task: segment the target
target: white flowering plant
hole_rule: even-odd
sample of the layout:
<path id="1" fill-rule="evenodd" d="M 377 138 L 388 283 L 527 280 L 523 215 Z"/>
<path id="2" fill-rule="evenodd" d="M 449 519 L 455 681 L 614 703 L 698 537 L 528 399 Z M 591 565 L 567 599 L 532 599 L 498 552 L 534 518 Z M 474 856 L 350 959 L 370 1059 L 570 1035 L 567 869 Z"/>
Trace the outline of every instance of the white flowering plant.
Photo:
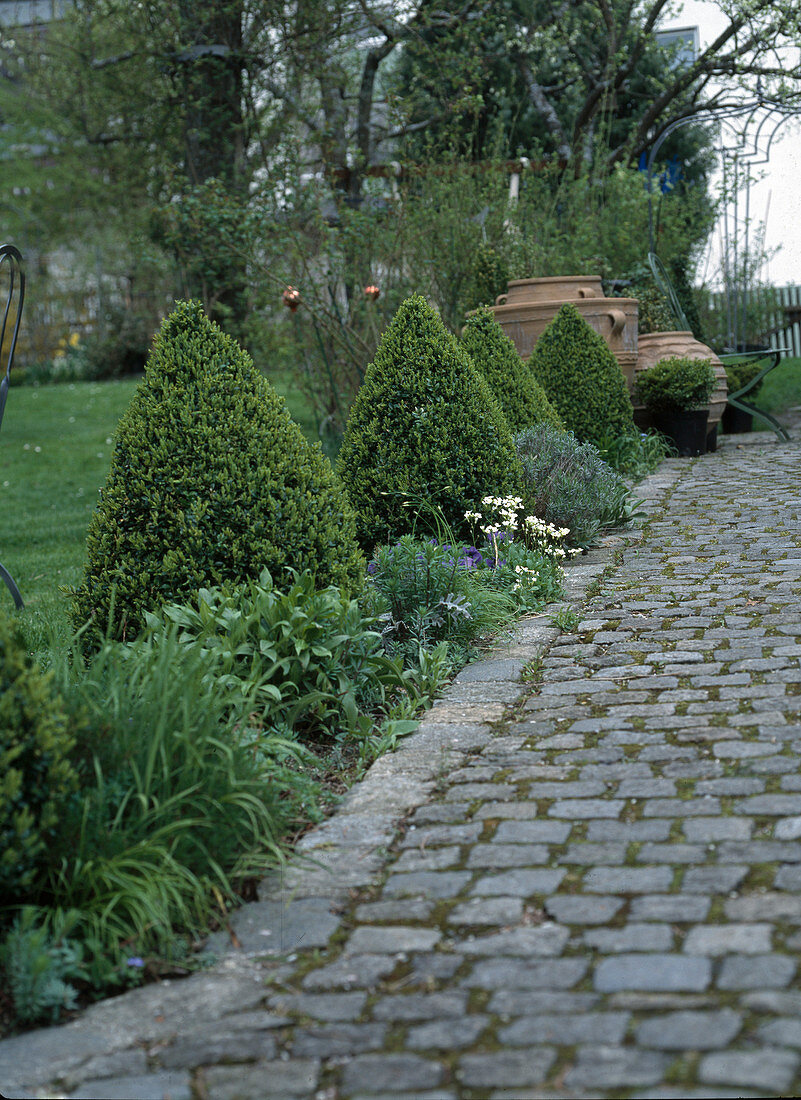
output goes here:
<path id="1" fill-rule="evenodd" d="M 560 528 L 533 515 L 525 515 L 522 498 L 485 496 L 482 501 L 482 509 L 464 513 L 466 520 L 475 526 L 476 542 L 484 544 L 477 552 L 482 557 L 486 579 L 495 587 L 510 591 L 521 610 L 537 610 L 546 602 L 559 595 L 564 577 L 560 563 L 579 551 L 564 548 L 563 542 L 569 533 L 567 528 Z"/>

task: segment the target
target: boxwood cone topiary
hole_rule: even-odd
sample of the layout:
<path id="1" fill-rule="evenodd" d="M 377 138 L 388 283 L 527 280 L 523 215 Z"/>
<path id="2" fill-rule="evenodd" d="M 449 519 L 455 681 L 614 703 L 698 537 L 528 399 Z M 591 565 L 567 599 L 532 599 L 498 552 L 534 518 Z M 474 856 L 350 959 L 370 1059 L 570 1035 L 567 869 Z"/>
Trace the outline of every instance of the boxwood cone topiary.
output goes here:
<path id="1" fill-rule="evenodd" d="M 579 440 L 600 443 L 605 436 L 617 436 L 634 430 L 632 405 L 621 369 L 602 337 L 591 328 L 572 305 L 564 304 L 537 341 L 529 361 L 534 373 L 563 422 L 566 429 L 573 432 Z"/>
<path id="2" fill-rule="evenodd" d="M 288 569 L 312 570 L 320 587 L 335 583 L 354 595 L 364 581 L 364 562 L 355 539 L 355 520 L 345 495 L 319 445 L 307 442 L 283 403 L 239 345 L 206 317 L 200 302 L 179 302 L 156 336 L 143 379 L 119 425 L 111 468 L 89 527 L 84 578 L 74 597 L 73 618 L 77 627 L 93 619 L 87 638 L 96 642 L 107 629 L 113 637 L 132 637 L 144 624 L 144 614 L 167 603 L 193 598 L 199 588 L 255 578 L 267 567 L 278 586 L 291 578 Z"/>
<path id="3" fill-rule="evenodd" d="M 516 491 L 520 472 L 510 429 L 486 382 L 423 296 L 414 296 L 404 301 L 382 338 L 350 413 L 337 468 L 356 510 L 359 535 L 365 547 L 392 540 L 411 530 L 415 511 L 402 507 L 405 499 L 439 507 L 455 533 L 467 532 L 464 511 L 477 509 L 483 497 Z"/>
<path id="4" fill-rule="evenodd" d="M 467 319 L 461 335 L 461 344 L 487 382 L 500 405 L 512 430 L 519 431 L 539 423 L 547 423 L 556 428 L 563 428 L 562 422 L 530 368 L 523 361 L 513 343 L 506 335 L 495 319 L 491 308 L 483 306 Z"/>
<path id="5" fill-rule="evenodd" d="M 47 858 L 49 841 L 53 838 L 65 801 L 78 787 L 78 777 L 68 757 L 74 741 L 59 699 L 51 683 L 52 674 L 42 672 L 29 657 L 26 646 L 15 625 L 5 614 L 0 614 L 0 898 L 20 905 L 28 896 L 38 870 Z"/>

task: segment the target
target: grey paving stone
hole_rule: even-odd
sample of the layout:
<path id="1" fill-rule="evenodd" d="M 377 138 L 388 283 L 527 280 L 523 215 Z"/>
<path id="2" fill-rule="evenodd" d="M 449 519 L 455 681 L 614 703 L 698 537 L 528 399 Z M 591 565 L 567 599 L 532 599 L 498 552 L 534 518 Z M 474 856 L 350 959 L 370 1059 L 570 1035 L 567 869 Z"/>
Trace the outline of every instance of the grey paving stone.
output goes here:
<path id="1" fill-rule="evenodd" d="M 548 990 L 569 989 L 580 981 L 587 972 L 589 964 L 586 959 L 576 958 L 549 959 L 534 961 L 516 958 L 478 959 L 467 977 L 461 981 L 465 987 L 489 990 L 505 989 Z"/>
<path id="2" fill-rule="evenodd" d="M 755 1051 L 732 1051 L 707 1055 L 701 1060 L 698 1070 L 699 1079 L 703 1082 L 725 1084 L 736 1087 L 753 1086 L 771 1094 L 782 1094 L 790 1088 L 801 1058 L 798 1054 L 781 1048 L 774 1048 Z"/>
<path id="3" fill-rule="evenodd" d="M 403 1022 L 412 1022 L 450 1017 L 461 1017 L 467 1013 L 467 993 L 463 990 L 450 989 L 423 993 L 392 994 L 380 997 L 372 1007 L 372 1016 L 376 1021 Z"/>
<path id="4" fill-rule="evenodd" d="M 638 853 L 637 858 L 638 862 L 649 863 L 689 864 L 703 862 L 706 857 L 706 851 L 704 847 L 696 844 L 668 843 L 644 843 Z"/>
<path id="5" fill-rule="evenodd" d="M 605 924 L 612 919 L 623 906 L 623 899 L 616 897 L 578 894 L 555 895 L 546 899 L 544 908 L 548 914 L 563 923 L 584 925 Z"/>
<path id="6" fill-rule="evenodd" d="M 570 824 L 558 821 L 542 820 L 524 820 L 520 821 L 504 820 L 499 823 L 493 836 L 493 841 L 501 843 L 524 844 L 538 843 L 561 844 L 567 840 L 571 829 Z"/>
<path id="7" fill-rule="evenodd" d="M 291 1052 L 293 1057 L 326 1059 L 354 1055 L 379 1049 L 383 1046 L 387 1029 L 385 1024 L 377 1023 L 331 1023 L 323 1026 L 295 1028 L 291 1042 Z"/>
<path id="8" fill-rule="evenodd" d="M 560 955 L 570 936 L 569 930 L 560 925 L 550 922 L 532 927 L 520 927 L 493 934 L 471 937 L 460 943 L 459 949 L 464 955 L 544 957 L 551 957 Z"/>
<path id="9" fill-rule="evenodd" d="M 712 976 L 711 964 L 707 958 L 654 953 L 650 954 L 627 954 L 601 959 L 595 969 L 594 987 L 602 992 L 615 992 L 623 990 L 668 991 L 703 991 L 709 986 Z"/>
<path id="10" fill-rule="evenodd" d="M 658 952 L 666 952 L 671 950 L 673 937 L 671 928 L 668 924 L 631 923 L 619 928 L 593 928 L 585 932 L 583 938 L 585 945 L 606 954 L 653 951 Z"/>
<path id="11" fill-rule="evenodd" d="M 403 952 L 430 950 L 441 938 L 441 933 L 437 930 L 414 927 L 380 925 L 376 926 L 360 926 L 353 931 L 344 946 L 343 955 L 388 954 Z"/>
<path id="12" fill-rule="evenodd" d="M 407 873 L 390 874 L 383 887 L 384 897 L 419 895 L 437 899 L 454 897 L 459 894 L 473 877 L 469 871 L 420 871 Z"/>
<path id="13" fill-rule="evenodd" d="M 161 1097 L 171 1100 L 192 1100 L 191 1083 L 188 1074 L 175 1071 L 166 1071 L 118 1078 L 105 1078 L 94 1081 L 84 1081 L 78 1089 L 67 1094 L 70 1099 L 81 1100 L 154 1100 Z"/>
<path id="14" fill-rule="evenodd" d="M 754 777 L 730 777 L 701 780 L 696 784 L 695 793 L 699 795 L 705 794 L 718 795 L 726 797 L 732 796 L 756 794 L 764 790 L 765 781 Z"/>
<path id="15" fill-rule="evenodd" d="M 489 1018 L 482 1015 L 467 1015 L 456 1019 L 438 1020 L 410 1028 L 406 1036 L 405 1045 L 412 1050 L 421 1050 L 436 1049 L 449 1052 L 473 1045 L 489 1024 Z"/>
<path id="16" fill-rule="evenodd" d="M 570 845 L 565 853 L 558 858 L 561 863 L 572 864 L 578 864 L 583 866 L 596 865 L 618 865 L 623 863 L 626 855 L 627 844 L 618 842 L 578 842 Z"/>
<path id="17" fill-rule="evenodd" d="M 705 925 L 692 928 L 685 938 L 684 951 L 692 955 L 702 955 L 717 956 L 731 954 L 757 955 L 770 953 L 771 947 L 771 939 L 773 925 L 765 923 L 729 923 L 721 925 Z"/>
<path id="18" fill-rule="evenodd" d="M 392 972 L 399 961 L 393 956 L 370 954 L 368 955 L 353 955 L 345 957 L 319 969 L 310 971 L 302 980 L 303 990 L 331 990 L 339 988 L 346 990 L 357 988 L 369 988 Z"/>
<path id="19" fill-rule="evenodd" d="M 574 1066 L 564 1075 L 564 1084 L 568 1090 L 583 1089 L 598 1090 L 625 1089 L 657 1083 L 663 1079 L 669 1062 L 668 1057 L 654 1051 L 628 1049 L 612 1046 L 590 1046 L 579 1048 Z"/>
<path id="20" fill-rule="evenodd" d="M 749 840 L 753 830 L 753 822 L 749 819 L 741 817 L 727 816 L 705 818 L 701 817 L 689 818 L 683 823 L 683 831 L 687 840 L 691 842 L 712 842 L 722 840 Z"/>
<path id="21" fill-rule="evenodd" d="M 459 865 L 462 861 L 462 851 L 460 847 L 451 846 L 427 849 L 410 848 L 403 851 L 393 864 L 393 870 L 398 873 L 403 872 L 432 871 L 451 869 Z"/>
<path id="22" fill-rule="evenodd" d="M 323 1021 L 349 1021 L 357 1019 L 363 1011 L 367 998 L 367 993 L 362 991 L 317 994 L 287 992 L 275 993 L 268 1001 L 270 1008 L 277 1012 L 304 1016 Z"/>
<path id="23" fill-rule="evenodd" d="M 796 960 L 787 955 L 771 954 L 769 955 L 729 955 L 723 959 L 716 983 L 719 988 L 729 990 L 744 990 L 778 988 L 785 988 L 793 979 L 797 966 Z"/>
<path id="24" fill-rule="evenodd" d="M 454 907 L 447 915 L 447 921 L 449 925 L 476 926 L 485 925 L 499 926 L 519 921 L 523 913 L 523 902 L 520 897 L 498 896 L 496 897 L 472 897 Z"/>
<path id="25" fill-rule="evenodd" d="M 444 1069 L 438 1062 L 408 1053 L 383 1053 L 366 1055 L 345 1064 L 342 1070 L 342 1087 L 346 1094 L 362 1091 L 380 1095 L 434 1088 L 443 1082 Z"/>
<path id="26" fill-rule="evenodd" d="M 576 1015 L 588 1013 L 598 1006 L 601 1000 L 600 994 L 583 992 L 579 993 L 563 991 L 497 990 L 492 993 L 488 1005 L 488 1011 L 495 1013 L 506 1022 L 512 1017 L 520 1016 L 549 1018 L 555 1015 Z"/>
<path id="27" fill-rule="evenodd" d="M 627 822 L 619 821 L 591 820 L 587 825 L 587 840 L 595 842 L 610 841 L 608 842 L 620 841 L 624 843 L 667 840 L 671 830 L 673 822 L 665 819 L 650 819 Z"/>
<path id="28" fill-rule="evenodd" d="M 474 845 L 470 850 L 466 863 L 469 868 L 532 867 L 548 864 L 551 852 L 546 845 L 536 844 L 502 844 L 493 842 Z"/>
<path id="29" fill-rule="evenodd" d="M 429 847 L 458 845 L 475 842 L 480 835 L 483 827 L 480 822 L 471 822 L 463 824 L 454 824 L 432 825 L 425 827 L 410 826 L 400 843 L 400 848 L 425 848 Z"/>
<path id="30" fill-rule="evenodd" d="M 366 903 L 358 906 L 354 912 L 354 917 L 357 921 L 365 923 L 378 922 L 416 921 L 424 922 L 429 919 L 435 904 L 433 900 L 419 897 L 406 897 Z"/>
<path id="31" fill-rule="evenodd" d="M 312 1093 L 318 1081 L 321 1066 L 317 1060 L 296 1060 L 288 1061 L 276 1060 L 270 1062 L 210 1067 L 202 1071 L 201 1078 L 206 1094 L 216 1100 L 263 1100 L 267 1086 L 278 1097 L 305 1097 Z"/>
<path id="32" fill-rule="evenodd" d="M 748 873 L 748 866 L 715 866 L 691 867 L 686 870 L 683 877 L 681 889 L 684 893 L 697 894 L 727 894 L 738 887 Z"/>
<path id="33" fill-rule="evenodd" d="M 738 800 L 733 807 L 735 813 L 756 816 L 780 816 L 791 815 L 797 812 L 799 808 L 799 800 L 798 795 L 790 794 L 762 794 Z M 795 836 L 801 836 L 801 826 Z M 795 839 L 795 837 L 788 837 L 785 839 Z"/>
<path id="34" fill-rule="evenodd" d="M 555 1059 L 555 1051 L 548 1047 L 531 1047 L 524 1051 L 515 1050 L 480 1054 L 479 1053 L 463 1055 L 457 1063 L 456 1072 L 457 1079 L 465 1088 L 478 1089 L 533 1086 L 544 1081 Z"/>
<path id="35" fill-rule="evenodd" d="M 636 1029 L 636 1040 L 642 1046 L 665 1050 L 687 1051 L 719 1049 L 729 1045 L 736 1037 L 742 1025 L 742 1016 L 730 1008 L 724 1008 L 718 1011 L 682 1011 L 663 1014 L 643 1021 Z"/>
<path id="36" fill-rule="evenodd" d="M 622 800 L 614 799 L 603 800 L 602 799 L 565 799 L 554 802 L 548 809 L 549 816 L 574 820 L 582 820 L 590 818 L 618 818 L 625 804 Z"/>
<path id="37" fill-rule="evenodd" d="M 202 1038 L 196 1034 L 191 1034 L 183 1041 L 180 1037 L 175 1043 L 158 1051 L 158 1062 L 166 1069 L 188 1069 L 225 1062 L 250 1061 L 258 1059 L 273 1059 L 277 1053 L 276 1039 L 273 1035 L 261 1030 L 247 1031 L 238 1030 L 232 1033 Z"/>
<path id="38" fill-rule="evenodd" d="M 778 869 L 775 877 L 774 884 L 777 889 L 791 891 L 797 891 L 801 890 L 801 865 L 797 864 L 783 865 Z"/>
<path id="39" fill-rule="evenodd" d="M 622 867 L 618 868 L 599 867 L 588 870 L 584 877 L 584 889 L 589 892 L 603 894 L 652 893 L 669 890 L 673 877 L 673 871 L 667 867 Z"/>
<path id="40" fill-rule="evenodd" d="M 785 1017 L 760 1024 L 758 1030 L 758 1038 L 765 1043 L 777 1046 L 784 1046 L 801 1049 L 801 1020 L 797 1017 Z"/>
<path id="41" fill-rule="evenodd" d="M 778 922 L 801 923 L 801 896 L 777 891 L 764 891 L 725 900 L 724 911 L 728 919 L 734 921 L 769 920 Z"/>
<path id="42" fill-rule="evenodd" d="M 484 875 L 477 879 L 469 891 L 470 895 L 477 895 L 487 897 L 495 895 L 505 895 L 527 897 L 536 894 L 546 894 L 556 889 L 567 873 L 565 869 L 514 869 L 496 874 Z"/>
<path id="43" fill-rule="evenodd" d="M 575 1015 L 530 1016 L 516 1019 L 511 1025 L 498 1029 L 498 1037 L 501 1042 L 516 1046 L 547 1044 L 561 1046 L 570 1046 L 582 1043 L 613 1045 L 622 1043 L 631 1014 L 622 1012 L 589 1012 Z"/>
<path id="44" fill-rule="evenodd" d="M 653 799 L 645 802 L 643 806 L 643 816 L 648 817 L 669 817 L 704 816 L 719 813 L 721 809 L 719 799 L 706 795 L 700 798 L 680 799 Z"/>
<path id="45" fill-rule="evenodd" d="M 774 830 L 774 838 L 781 840 L 793 840 L 801 838 L 801 816 L 787 817 L 775 823 Z"/>

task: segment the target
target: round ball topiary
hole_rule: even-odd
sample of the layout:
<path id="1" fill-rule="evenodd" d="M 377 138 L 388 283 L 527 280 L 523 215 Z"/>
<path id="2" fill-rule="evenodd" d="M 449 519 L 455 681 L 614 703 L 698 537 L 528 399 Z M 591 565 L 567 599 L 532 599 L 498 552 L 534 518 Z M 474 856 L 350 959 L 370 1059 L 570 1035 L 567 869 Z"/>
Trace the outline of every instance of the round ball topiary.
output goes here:
<path id="1" fill-rule="evenodd" d="M 0 614 L 0 896 L 18 903 L 28 898 L 38 871 L 46 861 L 49 843 L 55 832 L 65 799 L 78 789 L 78 777 L 68 757 L 74 742 L 59 698 L 52 687 L 52 673 L 43 673 L 27 654 L 26 647 L 14 623 L 5 614 Z"/>
<path id="2" fill-rule="evenodd" d="M 423 297 L 414 295 L 403 303 L 384 334 L 352 408 L 337 468 L 355 508 L 360 539 L 366 547 L 392 540 L 411 530 L 415 510 L 402 507 L 405 500 L 439 508 L 455 533 L 468 532 L 464 512 L 477 509 L 486 494 L 503 495 L 514 490 L 520 473 L 510 429 L 484 378 Z"/>
<path id="3" fill-rule="evenodd" d="M 572 305 L 564 304 L 537 341 L 529 361 L 537 378 L 567 430 L 572 431 L 579 440 L 597 443 L 610 436 L 617 436 L 634 430 L 632 405 L 621 369 L 602 337 L 591 328 Z"/>
<path id="4" fill-rule="evenodd" d="M 144 613 L 195 595 L 199 589 L 256 578 L 266 567 L 279 585 L 291 579 L 288 569 L 311 570 L 321 588 L 333 583 L 355 594 L 364 580 L 364 562 L 355 539 L 355 520 L 347 499 L 319 445 L 310 444 L 290 417 L 285 405 L 238 344 L 207 318 L 199 302 L 180 302 L 157 333 L 143 379 L 119 425 L 110 471 L 88 530 L 87 559 L 83 581 L 75 594 L 73 616 L 77 627 L 92 621 L 86 637 L 93 645 L 108 631 L 114 638 L 132 637 L 144 624 Z"/>
<path id="5" fill-rule="evenodd" d="M 502 409 L 512 431 L 519 431 L 539 423 L 547 423 L 556 428 L 562 428 L 562 422 L 533 373 L 520 357 L 514 345 L 496 321 L 491 308 L 483 306 L 468 318 L 461 334 L 461 345 L 468 353 L 479 371 L 485 378 Z"/>

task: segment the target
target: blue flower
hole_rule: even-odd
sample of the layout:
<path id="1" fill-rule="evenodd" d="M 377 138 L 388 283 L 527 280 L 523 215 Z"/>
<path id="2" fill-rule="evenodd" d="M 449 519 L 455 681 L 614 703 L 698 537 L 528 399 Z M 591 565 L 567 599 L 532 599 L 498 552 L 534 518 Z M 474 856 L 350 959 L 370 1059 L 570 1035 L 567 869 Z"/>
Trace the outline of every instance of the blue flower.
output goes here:
<path id="1" fill-rule="evenodd" d="M 144 967 L 144 962 L 142 958 L 138 957 L 131 957 L 126 960 L 126 965 L 130 967 L 140 968 Z"/>

